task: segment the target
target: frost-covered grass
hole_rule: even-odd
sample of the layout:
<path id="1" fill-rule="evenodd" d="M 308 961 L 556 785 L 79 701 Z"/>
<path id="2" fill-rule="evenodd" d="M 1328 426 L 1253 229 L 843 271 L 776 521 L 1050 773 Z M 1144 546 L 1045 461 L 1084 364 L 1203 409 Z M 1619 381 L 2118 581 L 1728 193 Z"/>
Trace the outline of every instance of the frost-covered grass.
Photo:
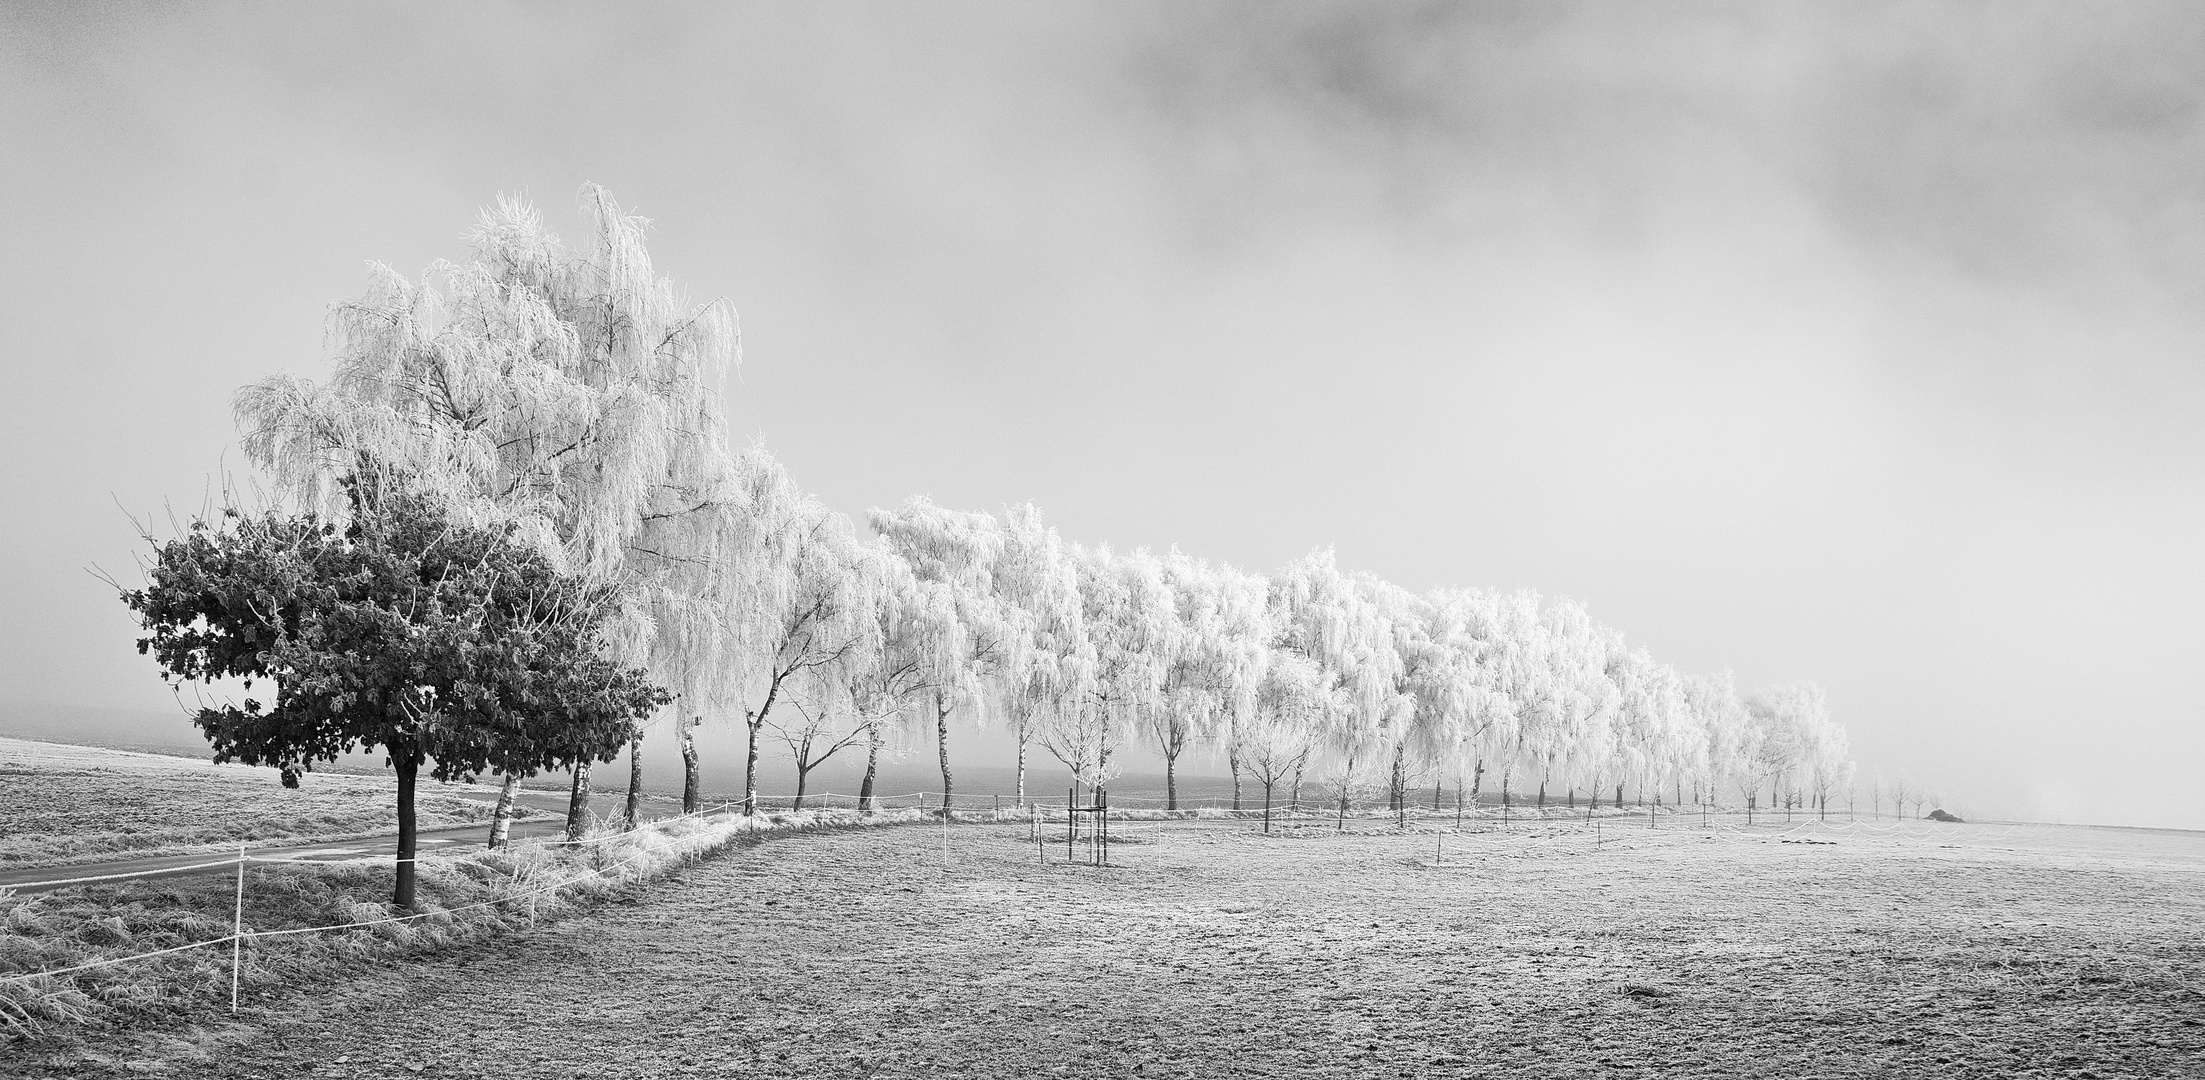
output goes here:
<path id="1" fill-rule="evenodd" d="M 365 960 L 439 954 L 582 909 L 734 844 L 820 827 L 905 823 L 920 820 L 914 811 L 866 815 L 802 812 L 748 819 L 723 817 L 678 818 L 652 823 L 631 833 L 605 833 L 580 846 L 534 843 L 421 860 L 417 886 L 420 915 L 397 922 L 386 903 L 394 874 L 389 860 L 253 865 L 246 871 L 242 923 L 247 934 L 356 923 L 372 925 L 248 940 L 239 969 L 241 999 L 249 1004 L 320 982 Z M 109 1034 L 170 1018 L 227 1011 L 232 952 L 227 943 L 137 960 L 134 956 L 229 936 L 236 913 L 234 876 L 206 876 L 87 886 L 23 897 L 0 891 L 0 1043 L 12 1038 L 41 1048 L 36 1052 L 72 1057 Z M 81 965 L 102 960 L 124 961 L 62 976 L 15 980 L 9 976 Z"/>
<path id="2" fill-rule="evenodd" d="M 395 778 L 310 772 L 297 789 L 283 789 L 274 770 L 151 754 L 0 738 L 0 868 L 62 865 L 122 857 L 236 848 L 236 844 L 337 839 L 396 832 Z M 421 828 L 488 822 L 492 805 L 427 783 L 416 799 Z"/>
<path id="3" fill-rule="evenodd" d="M 505 944 L 467 966 L 412 964 L 269 1000 L 236 1031 L 135 1048 L 111 1073 L 151 1061 L 230 1075 L 497 1075 L 904 1077 L 1102 1075 L 1152 1077 L 1949 1077 L 2194 1075 L 2205 1054 L 2203 836 L 1978 827 L 1722 830 L 1553 822 L 1474 833 L 1351 820 L 1344 835 L 1315 822 L 1266 838 L 1242 822 L 1126 821 L 1116 869 L 1068 866 L 1018 822 L 813 833 L 696 867 L 643 897 Z"/>
<path id="4" fill-rule="evenodd" d="M 188 1075 L 464 1075 L 1116 1076 L 1829 1077 L 2182 1076 L 2205 1060 L 2204 835 L 2183 833 L 1926 825 L 1697 830 L 1682 821 L 1549 821 L 1459 834 L 1443 823 L 1305 822 L 1266 837 L 1243 821 L 1115 821 L 1125 845 L 1111 870 L 1066 864 L 1061 843 L 1036 845 L 1031 821 L 944 823 L 903 812 L 912 829 L 816 831 L 723 859 L 490 949 L 448 949 L 399 966 L 339 965 L 337 976 L 259 979 L 236 1028 L 207 1007 L 153 1033 L 58 1052 L 25 1046 L 28 1075 L 118 1076 L 163 1069 Z M 370 941 L 371 956 L 429 947 Z M 195 1000 L 227 1001 L 219 984 L 200 987 Z"/>

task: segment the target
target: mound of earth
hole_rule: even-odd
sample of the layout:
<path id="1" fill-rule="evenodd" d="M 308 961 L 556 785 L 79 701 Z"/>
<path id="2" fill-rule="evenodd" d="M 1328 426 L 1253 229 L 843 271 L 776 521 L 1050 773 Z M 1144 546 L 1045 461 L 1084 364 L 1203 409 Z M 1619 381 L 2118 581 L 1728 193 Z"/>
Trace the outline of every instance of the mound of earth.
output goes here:
<path id="1" fill-rule="evenodd" d="M 1928 816 L 1930 820 L 1955 823 L 1963 823 L 1963 819 L 1940 808 L 1932 811 Z"/>

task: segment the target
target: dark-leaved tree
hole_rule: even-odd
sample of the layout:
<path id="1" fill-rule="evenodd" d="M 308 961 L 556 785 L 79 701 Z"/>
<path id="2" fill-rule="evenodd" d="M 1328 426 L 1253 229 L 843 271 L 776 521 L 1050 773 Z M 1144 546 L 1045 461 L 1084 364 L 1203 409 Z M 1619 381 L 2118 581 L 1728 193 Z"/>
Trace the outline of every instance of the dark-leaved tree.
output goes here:
<path id="1" fill-rule="evenodd" d="M 355 749 L 383 748 L 398 777 L 399 845 L 394 903 L 414 907 L 415 787 L 425 762 L 436 780 L 468 779 L 491 770 L 520 776 L 612 758 L 636 736 L 638 722 L 669 699 L 639 671 L 608 660 L 600 651 L 599 630 L 618 599 L 610 587 L 561 574 L 546 558 L 516 542 L 509 529 L 455 524 L 436 501 L 377 471 L 363 470 L 346 481 L 351 512 L 342 523 L 305 515 L 229 511 L 156 548 L 145 587 L 122 595 L 147 632 L 138 649 L 155 657 L 171 682 L 243 679 L 247 692 L 262 679 L 274 683 L 272 706 L 256 700 L 201 710 L 194 720 L 214 746 L 215 760 L 275 766 L 290 787 L 305 770 Z"/>

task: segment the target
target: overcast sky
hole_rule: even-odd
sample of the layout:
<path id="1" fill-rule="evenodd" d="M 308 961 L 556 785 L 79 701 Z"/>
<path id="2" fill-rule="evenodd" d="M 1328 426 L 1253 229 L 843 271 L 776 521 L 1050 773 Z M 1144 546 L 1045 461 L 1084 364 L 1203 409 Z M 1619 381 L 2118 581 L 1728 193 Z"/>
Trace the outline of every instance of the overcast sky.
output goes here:
<path id="1" fill-rule="evenodd" d="M 738 435 L 761 434 L 804 484 L 853 516 L 918 492 L 967 508 L 1034 499 L 1072 539 L 1165 547 L 1265 569 L 1318 545 L 1402 585 L 1526 586 L 1572 598 L 1679 668 L 1823 682 L 1865 768 L 1914 774 L 1982 813 L 2205 828 L 2194 784 L 2205 759 L 2205 112 L 2205 6 L 1970 4 L 777 4 L 628 7 L 20 4 L 0 6 L 0 361 L 7 377 L 0 477 L 0 700 L 167 707 L 124 609 L 83 567 L 133 572 L 129 511 L 194 510 L 237 453 L 228 402 L 238 386 L 279 368 L 320 376 L 327 304 L 362 291 L 369 259 L 416 275 L 501 191 L 525 192 L 577 236 L 576 189 L 592 180 L 656 222 L 653 257 L 698 300 L 728 296 L 742 314 L 745 359 L 727 394 Z"/>

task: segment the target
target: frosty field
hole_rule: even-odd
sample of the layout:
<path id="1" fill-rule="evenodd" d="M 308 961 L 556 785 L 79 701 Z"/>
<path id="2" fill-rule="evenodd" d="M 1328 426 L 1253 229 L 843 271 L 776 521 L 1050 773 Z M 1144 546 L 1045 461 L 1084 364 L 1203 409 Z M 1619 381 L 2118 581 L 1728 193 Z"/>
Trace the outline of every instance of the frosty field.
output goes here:
<path id="1" fill-rule="evenodd" d="M 203 850 L 256 841 L 339 838 L 396 831 L 395 781 L 388 777 L 309 772 L 296 790 L 282 788 L 274 770 L 168 756 L 0 737 L 0 868 L 71 864 L 127 856 Z M 422 829 L 489 820 L 495 789 L 426 783 L 416 804 Z"/>
<path id="2" fill-rule="evenodd" d="M 1707 833 L 1637 822 L 1557 823 L 1446 838 L 1446 865 L 1432 868 L 1436 836 L 1354 823 L 1345 837 L 1309 825 L 1268 839 L 1236 823 L 1122 823 L 1115 869 L 1064 866 L 1061 832 L 1043 867 L 1023 827 L 969 824 L 806 834 L 698 865 L 630 903 L 562 922 L 496 950 L 377 969 L 302 991 L 264 1011 L 115 1058 L 113 1066 L 212 1076 L 865 1076 L 2156 1077 L 2205 1075 L 2205 835 L 1999 826 Z"/>

